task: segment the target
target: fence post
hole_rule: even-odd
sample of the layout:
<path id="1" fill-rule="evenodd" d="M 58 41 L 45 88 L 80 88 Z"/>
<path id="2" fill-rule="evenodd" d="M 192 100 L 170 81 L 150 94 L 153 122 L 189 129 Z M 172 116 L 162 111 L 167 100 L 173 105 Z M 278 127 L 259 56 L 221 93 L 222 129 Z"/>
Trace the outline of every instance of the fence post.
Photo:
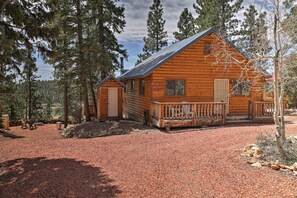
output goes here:
<path id="1" fill-rule="evenodd" d="M 226 116 L 226 103 L 221 104 L 223 105 L 222 119 L 223 125 L 225 124 Z"/>

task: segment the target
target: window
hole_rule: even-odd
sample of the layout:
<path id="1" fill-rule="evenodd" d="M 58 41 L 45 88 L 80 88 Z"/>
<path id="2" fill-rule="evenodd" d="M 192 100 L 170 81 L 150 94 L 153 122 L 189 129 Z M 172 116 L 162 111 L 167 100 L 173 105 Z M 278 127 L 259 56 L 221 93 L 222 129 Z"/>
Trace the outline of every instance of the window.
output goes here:
<path id="1" fill-rule="evenodd" d="M 251 87 L 251 83 L 250 80 L 233 80 L 233 87 L 232 92 L 233 96 L 246 96 L 244 97 L 250 96 L 251 92 L 250 85 Z"/>
<path id="2" fill-rule="evenodd" d="M 128 83 L 126 81 L 124 84 L 124 93 L 127 93 L 128 87 Z"/>
<path id="3" fill-rule="evenodd" d="M 130 84 L 131 82 L 130 86 L 131 90 L 134 90 L 135 88 L 135 82 L 136 81 L 132 80 L 131 80 Z"/>
<path id="4" fill-rule="evenodd" d="M 209 43 L 205 43 L 204 48 L 204 53 L 205 55 L 209 55 L 211 52 L 211 44 Z"/>
<path id="5" fill-rule="evenodd" d="M 167 80 L 166 83 L 166 95 L 169 96 L 181 96 L 185 95 L 185 81 L 183 80 Z"/>
<path id="6" fill-rule="evenodd" d="M 139 91 L 140 95 L 145 95 L 145 81 L 142 79 L 143 80 L 139 80 Z"/>

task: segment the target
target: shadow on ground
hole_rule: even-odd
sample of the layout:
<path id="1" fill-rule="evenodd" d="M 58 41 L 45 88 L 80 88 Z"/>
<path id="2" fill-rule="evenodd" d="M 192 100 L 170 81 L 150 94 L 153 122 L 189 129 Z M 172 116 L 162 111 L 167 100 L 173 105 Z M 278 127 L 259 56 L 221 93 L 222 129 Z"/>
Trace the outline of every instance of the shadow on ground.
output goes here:
<path id="1" fill-rule="evenodd" d="M 16 135 L 11 132 L 5 130 L 1 130 L 0 128 L 0 136 L 3 136 L 5 138 L 15 139 L 20 138 L 24 138 L 24 136 L 22 136 Z"/>
<path id="2" fill-rule="evenodd" d="M 0 196 L 3 197 L 115 197 L 121 192 L 116 185 L 111 184 L 114 181 L 101 171 L 100 168 L 87 165 L 87 163 L 83 161 L 77 161 L 73 159 L 69 159 L 65 158 L 61 159 L 47 159 L 43 157 L 38 158 L 24 158 L 8 161 L 1 164 L 0 171 Z"/>

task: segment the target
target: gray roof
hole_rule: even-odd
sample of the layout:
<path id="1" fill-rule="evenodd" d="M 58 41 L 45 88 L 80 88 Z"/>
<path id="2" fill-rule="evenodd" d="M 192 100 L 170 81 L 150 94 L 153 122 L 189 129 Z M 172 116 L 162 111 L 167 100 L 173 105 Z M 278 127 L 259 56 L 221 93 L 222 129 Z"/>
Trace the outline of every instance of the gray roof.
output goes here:
<path id="1" fill-rule="evenodd" d="M 189 46 L 203 38 L 205 36 L 211 33 L 216 32 L 214 28 L 210 28 L 197 34 L 193 36 L 178 42 L 168 47 L 163 49 L 151 56 L 147 59 L 125 73 L 122 76 L 118 77 L 122 80 L 127 79 L 137 78 L 140 78 L 148 76 L 148 75 L 167 61 L 182 51 Z M 232 43 L 231 44 L 234 46 Z"/>
<path id="2" fill-rule="evenodd" d="M 117 79 L 117 78 L 112 75 L 110 75 L 108 76 L 101 81 L 96 84 L 96 88 L 100 87 L 102 85 L 109 80 L 114 80 L 122 86 L 124 86 L 124 84 Z"/>

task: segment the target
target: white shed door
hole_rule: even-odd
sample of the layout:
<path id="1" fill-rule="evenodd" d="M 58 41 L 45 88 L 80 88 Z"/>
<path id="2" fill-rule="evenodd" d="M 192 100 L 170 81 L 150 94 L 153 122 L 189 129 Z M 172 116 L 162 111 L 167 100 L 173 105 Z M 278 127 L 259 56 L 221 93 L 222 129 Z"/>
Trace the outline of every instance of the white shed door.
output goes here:
<path id="1" fill-rule="evenodd" d="M 118 115 L 118 89 L 116 88 L 108 88 L 108 117 L 117 117 Z"/>
<path id="2" fill-rule="evenodd" d="M 214 102 L 225 102 L 227 103 L 226 108 L 226 113 L 229 113 L 229 79 L 215 79 L 214 82 Z"/>

